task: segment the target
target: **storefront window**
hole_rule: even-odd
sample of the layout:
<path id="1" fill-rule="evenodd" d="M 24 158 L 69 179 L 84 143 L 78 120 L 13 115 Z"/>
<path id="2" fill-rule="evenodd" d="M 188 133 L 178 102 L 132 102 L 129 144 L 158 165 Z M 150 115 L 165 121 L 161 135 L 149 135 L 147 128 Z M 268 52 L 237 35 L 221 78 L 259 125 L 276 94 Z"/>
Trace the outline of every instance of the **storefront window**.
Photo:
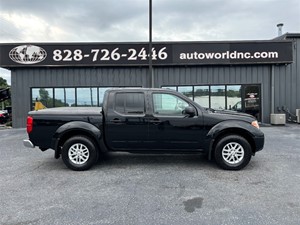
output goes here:
<path id="1" fill-rule="evenodd" d="M 255 116 L 260 122 L 261 116 L 260 93 L 260 85 L 202 85 L 196 86 L 162 86 L 162 88 L 167 88 L 177 90 L 187 96 L 194 99 L 194 101 L 203 107 L 207 108 L 220 109 L 227 109 L 236 111 L 240 112 L 244 112 Z"/>
<path id="2" fill-rule="evenodd" d="M 65 106 L 68 107 L 75 106 L 75 88 L 55 88 L 54 90 L 55 98 L 54 103 L 54 107 L 61 107 Z"/>
<path id="3" fill-rule="evenodd" d="M 54 95 L 55 97 L 54 102 L 54 106 L 57 107 L 62 107 L 66 106 L 66 98 L 65 89 L 63 88 L 55 88 L 54 91 Z"/>
<path id="4" fill-rule="evenodd" d="M 223 85 L 219 85 L 215 86 L 211 86 L 211 90 L 210 94 L 211 98 L 211 108 L 216 109 L 225 109 L 225 86 Z"/>
<path id="5" fill-rule="evenodd" d="M 178 88 L 178 92 L 179 92 L 193 100 L 193 87 L 191 86 L 179 86 Z"/>
<path id="6" fill-rule="evenodd" d="M 242 107 L 241 100 L 242 102 L 241 95 L 241 85 L 228 85 L 227 88 L 227 109 L 233 110 L 236 111 L 242 111 Z"/>
<path id="7" fill-rule="evenodd" d="M 38 101 L 39 95 L 39 88 L 33 88 L 31 92 L 32 99 L 32 103 L 34 103 L 37 99 Z"/>
<path id="8" fill-rule="evenodd" d="M 98 91 L 99 95 L 99 106 L 101 106 L 102 108 L 104 95 L 106 90 L 111 89 L 108 87 L 104 87 L 106 88 L 99 88 L 99 93 Z"/>
<path id="9" fill-rule="evenodd" d="M 66 106 L 72 107 L 77 105 L 74 104 L 76 103 L 75 98 L 75 88 L 65 88 L 65 92 L 66 98 L 65 96 L 66 102 Z"/>
<path id="10" fill-rule="evenodd" d="M 35 102 L 41 102 L 45 107 L 49 108 L 53 107 L 53 88 L 33 88 L 32 91 L 32 99 L 33 105 L 34 107 Z"/>
<path id="11" fill-rule="evenodd" d="M 92 107 L 102 106 L 103 102 L 103 99 L 105 91 L 114 87 L 83 87 L 85 88 L 77 87 L 79 88 L 72 87 L 66 88 L 68 87 L 63 87 L 59 88 L 31 88 L 32 104 L 32 109 L 34 109 L 36 101 L 43 104 L 42 109 L 45 105 L 46 108 L 59 107 L 94 106 Z"/>
<path id="12" fill-rule="evenodd" d="M 93 88 L 91 87 L 89 88 L 77 88 L 77 106 L 96 106 L 98 105 L 97 88 Z"/>
<path id="13" fill-rule="evenodd" d="M 209 108 L 209 86 L 195 86 L 194 89 L 194 101 L 203 107 Z"/>

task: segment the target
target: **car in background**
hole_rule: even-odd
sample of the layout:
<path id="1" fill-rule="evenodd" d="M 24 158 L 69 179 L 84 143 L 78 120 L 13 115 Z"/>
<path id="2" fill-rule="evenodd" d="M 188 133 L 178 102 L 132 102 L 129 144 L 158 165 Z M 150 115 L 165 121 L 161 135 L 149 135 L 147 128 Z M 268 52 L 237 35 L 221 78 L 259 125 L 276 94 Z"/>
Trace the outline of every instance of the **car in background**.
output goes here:
<path id="1" fill-rule="evenodd" d="M 6 111 L 0 110 L 0 124 L 4 124 L 8 122 L 10 118 L 9 113 Z"/>

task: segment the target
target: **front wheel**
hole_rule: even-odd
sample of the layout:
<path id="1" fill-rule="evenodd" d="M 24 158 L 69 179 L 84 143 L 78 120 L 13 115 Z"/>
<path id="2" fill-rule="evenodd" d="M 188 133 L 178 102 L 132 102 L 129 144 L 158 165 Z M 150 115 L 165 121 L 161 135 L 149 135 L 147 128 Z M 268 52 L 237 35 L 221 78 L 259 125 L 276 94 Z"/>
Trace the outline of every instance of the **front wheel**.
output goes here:
<path id="1" fill-rule="evenodd" d="M 76 136 L 69 138 L 64 144 L 62 150 L 62 158 L 65 165 L 69 168 L 73 170 L 80 171 L 87 170 L 90 168 L 97 162 L 98 158 L 98 152 L 96 147 L 94 143 L 90 138 L 83 136 Z"/>
<path id="2" fill-rule="evenodd" d="M 240 136 L 236 135 L 228 135 L 219 140 L 216 146 L 215 151 L 215 159 L 218 166 L 224 169 L 229 170 L 239 170 L 247 166 L 250 161 L 252 155 L 251 151 L 251 147 L 248 141 L 244 138 Z"/>

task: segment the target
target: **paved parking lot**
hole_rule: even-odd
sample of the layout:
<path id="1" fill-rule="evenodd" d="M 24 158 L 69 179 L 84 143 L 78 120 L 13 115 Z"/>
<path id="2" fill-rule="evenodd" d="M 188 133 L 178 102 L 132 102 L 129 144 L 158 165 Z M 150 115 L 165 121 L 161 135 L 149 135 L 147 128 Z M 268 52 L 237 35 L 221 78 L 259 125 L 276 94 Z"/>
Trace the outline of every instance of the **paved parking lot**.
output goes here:
<path id="1" fill-rule="evenodd" d="M 53 151 L 42 152 L 37 149 L 28 149 L 22 146 L 22 140 L 27 137 L 24 129 L 0 129 L 0 163 L 1 167 L 0 180 L 0 225 L 31 225 L 39 224 L 43 225 L 112 224 L 192 224 L 226 224 L 230 225 L 255 224 L 285 225 L 292 224 L 300 224 L 300 125 L 293 124 L 282 127 L 263 127 L 266 137 L 265 149 L 257 154 L 246 168 L 240 171 L 225 171 L 220 169 L 212 162 L 208 162 L 204 156 L 192 155 L 154 155 L 110 154 L 91 170 L 83 172 L 75 172 L 67 169 L 61 161 L 53 158 Z"/>

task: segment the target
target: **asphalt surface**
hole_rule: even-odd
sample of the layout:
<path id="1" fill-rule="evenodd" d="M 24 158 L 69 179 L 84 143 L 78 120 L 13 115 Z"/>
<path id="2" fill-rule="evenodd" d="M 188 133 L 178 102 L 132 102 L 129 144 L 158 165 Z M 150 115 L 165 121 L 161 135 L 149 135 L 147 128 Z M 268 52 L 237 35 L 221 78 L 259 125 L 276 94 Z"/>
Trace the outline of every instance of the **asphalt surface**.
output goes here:
<path id="1" fill-rule="evenodd" d="M 23 147 L 22 140 L 27 137 L 24 129 L 0 129 L 0 170 L 0 225 L 40 225 L 115 224 L 164 224 L 193 225 L 197 224 L 230 225 L 256 224 L 285 225 L 300 224 L 300 125 L 293 124 L 280 127 L 266 127 L 260 128 L 265 132 L 266 141 L 264 150 L 257 153 L 246 168 L 240 171 L 225 171 L 218 168 L 214 162 L 208 162 L 204 156 L 192 155 L 141 155 L 118 153 L 110 154 L 89 171 L 75 172 L 66 168 L 61 159 L 57 160 L 53 158 L 54 152 L 50 150 L 43 152 L 37 149 L 30 149 Z"/>

